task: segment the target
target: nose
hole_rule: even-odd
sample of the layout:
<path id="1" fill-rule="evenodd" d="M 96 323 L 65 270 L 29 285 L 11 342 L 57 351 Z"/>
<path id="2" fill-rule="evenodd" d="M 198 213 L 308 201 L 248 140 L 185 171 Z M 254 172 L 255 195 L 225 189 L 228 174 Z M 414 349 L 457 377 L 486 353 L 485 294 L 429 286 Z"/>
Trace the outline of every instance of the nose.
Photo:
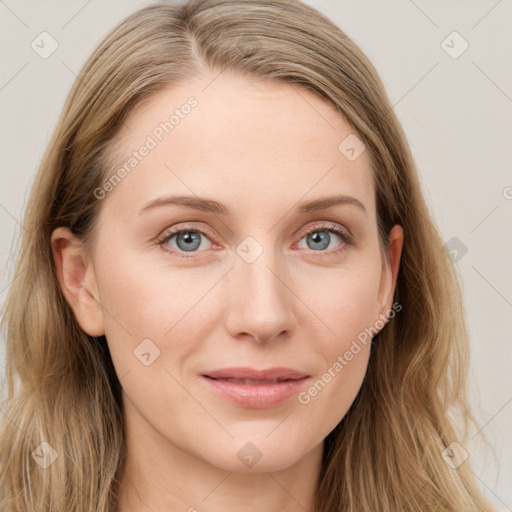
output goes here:
<path id="1" fill-rule="evenodd" d="M 229 297 L 227 301 L 228 309 L 226 320 L 226 327 L 229 333 L 236 339 L 251 338 L 263 345 L 271 341 L 288 337 L 295 329 L 297 323 L 295 309 L 297 300 L 289 287 L 289 274 L 284 266 L 278 266 L 275 258 L 264 251 L 254 262 L 248 263 L 241 258 L 236 258 L 233 269 L 226 277 Z"/>

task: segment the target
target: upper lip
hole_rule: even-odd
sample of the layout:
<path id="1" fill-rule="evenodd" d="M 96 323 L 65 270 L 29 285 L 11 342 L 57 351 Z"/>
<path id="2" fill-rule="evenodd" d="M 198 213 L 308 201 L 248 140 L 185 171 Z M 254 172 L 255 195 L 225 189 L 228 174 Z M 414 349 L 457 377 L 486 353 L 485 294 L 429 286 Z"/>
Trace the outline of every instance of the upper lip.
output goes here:
<path id="1" fill-rule="evenodd" d="M 202 375 L 216 379 L 245 379 L 257 381 L 288 380 L 295 380 L 310 376 L 302 372 L 292 369 L 281 367 L 259 370 L 247 367 L 233 367 L 212 371 Z"/>

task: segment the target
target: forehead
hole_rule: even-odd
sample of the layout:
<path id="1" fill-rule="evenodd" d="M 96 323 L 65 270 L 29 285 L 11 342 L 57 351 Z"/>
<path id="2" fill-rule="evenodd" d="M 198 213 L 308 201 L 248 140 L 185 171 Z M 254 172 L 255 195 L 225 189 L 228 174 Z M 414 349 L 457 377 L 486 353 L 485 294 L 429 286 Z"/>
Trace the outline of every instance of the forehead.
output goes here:
<path id="1" fill-rule="evenodd" d="M 167 193 L 186 194 L 213 197 L 223 202 L 243 204 L 246 208 L 268 206 L 274 203 L 282 207 L 294 204 L 302 198 L 310 199 L 333 192 L 353 195 L 365 203 L 370 212 L 374 209 L 373 182 L 369 152 L 364 150 L 356 160 L 346 157 L 346 141 L 356 133 L 331 104 L 305 88 L 279 81 L 256 80 L 224 72 L 217 75 L 202 75 L 199 79 L 165 89 L 138 105 L 127 119 L 114 144 L 111 173 L 123 175 L 107 198 L 129 216 L 149 199 Z"/>

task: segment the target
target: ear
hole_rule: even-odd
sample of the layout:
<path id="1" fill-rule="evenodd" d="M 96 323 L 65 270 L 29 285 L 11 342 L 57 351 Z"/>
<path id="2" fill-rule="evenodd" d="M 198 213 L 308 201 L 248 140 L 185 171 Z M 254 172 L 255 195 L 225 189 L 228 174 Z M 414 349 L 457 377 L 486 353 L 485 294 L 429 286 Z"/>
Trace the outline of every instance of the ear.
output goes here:
<path id="1" fill-rule="evenodd" d="M 51 242 L 58 280 L 64 296 L 71 308 L 82 330 L 91 336 L 100 336 L 105 334 L 102 310 L 99 300 L 96 281 L 93 266 L 89 261 L 81 240 L 76 237 L 68 228 L 60 227 L 54 230 L 51 237 Z"/>
<path id="2" fill-rule="evenodd" d="M 391 308 L 396 285 L 404 239 L 403 227 L 397 224 L 390 230 L 389 239 L 388 250 L 382 265 L 381 280 L 379 290 L 379 314 L 383 315 L 387 318 L 387 313 Z"/>

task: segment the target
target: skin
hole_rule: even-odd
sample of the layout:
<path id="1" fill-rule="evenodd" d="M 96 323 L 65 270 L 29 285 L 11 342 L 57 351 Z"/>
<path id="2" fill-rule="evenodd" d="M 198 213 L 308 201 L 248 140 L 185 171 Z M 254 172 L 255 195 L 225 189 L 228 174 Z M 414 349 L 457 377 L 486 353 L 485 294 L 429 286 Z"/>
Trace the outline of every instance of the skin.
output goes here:
<path id="1" fill-rule="evenodd" d="M 389 251 L 382 258 L 378 243 L 375 195 L 369 150 L 350 162 L 337 147 L 353 130 L 327 102 L 307 90 L 283 83 L 248 80 L 227 72 L 216 78 L 212 74 L 162 92 L 132 112 L 119 136 L 116 164 L 121 166 L 162 121 L 193 95 L 199 103 L 103 200 L 97 236 L 88 250 L 67 228 L 57 228 L 51 237 L 60 285 L 82 329 L 91 336 L 105 335 L 123 389 L 128 449 L 127 461 L 121 473 L 121 512 L 160 510 L 207 511 L 282 511 L 312 510 L 324 440 L 344 416 L 360 389 L 367 367 L 371 344 L 367 344 L 308 404 L 301 404 L 296 396 L 268 409 L 253 409 L 240 406 L 214 394 L 199 375 L 208 371 L 234 366 L 248 366 L 259 369 L 283 366 L 311 374 L 306 390 L 351 347 L 352 341 L 391 309 L 404 235 L 400 225 L 391 229 Z M 148 201 L 165 194 L 182 194 L 212 198 L 230 208 L 231 215 L 224 216 L 176 205 L 159 206 L 138 214 Z M 166 247 L 191 258 L 183 259 L 159 246 L 155 240 L 169 228 L 186 224 L 202 231 L 200 248 L 188 253 L 174 235 Z M 352 196 L 364 204 L 366 212 L 350 203 L 300 215 L 294 210 L 298 203 L 340 194 Z M 133 352 L 148 337 L 161 353 L 149 366 L 143 365 Z M 237 247 L 250 235 L 264 250 L 251 264 L 237 254 Z M 250 441 L 262 455 L 256 464 L 248 468 L 236 455 Z M 305 231 L 315 226 L 331 242 L 320 250 Z M 349 244 L 328 229 L 333 225 L 349 231 L 356 242 Z"/>

